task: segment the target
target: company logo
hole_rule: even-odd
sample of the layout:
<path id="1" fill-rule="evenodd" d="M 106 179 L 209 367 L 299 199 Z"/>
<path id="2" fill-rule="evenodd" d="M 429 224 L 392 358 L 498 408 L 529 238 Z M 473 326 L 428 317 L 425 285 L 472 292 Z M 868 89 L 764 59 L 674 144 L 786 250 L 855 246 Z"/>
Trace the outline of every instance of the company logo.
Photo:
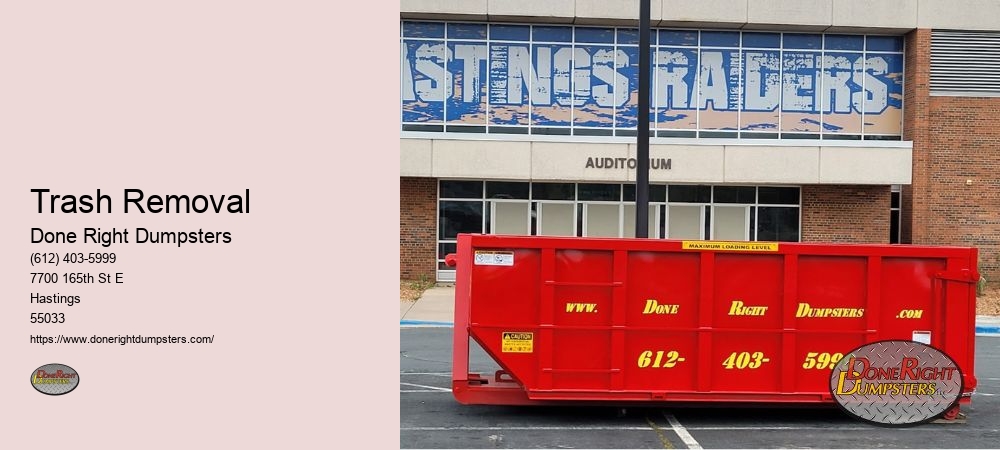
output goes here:
<path id="1" fill-rule="evenodd" d="M 851 352 L 841 359 L 831 372 L 830 385 L 831 392 L 838 405 L 847 413 L 862 420 L 878 424 L 898 426 L 915 425 L 933 420 L 942 415 L 957 403 L 963 389 L 963 380 L 961 372 L 956 363 L 944 353 L 928 345 L 912 341 L 891 340 L 866 344 Z"/>
<path id="2" fill-rule="evenodd" d="M 32 372 L 30 381 L 33 387 L 38 391 L 44 394 L 51 395 L 62 395 L 73 391 L 79 384 L 79 375 L 75 370 L 68 366 L 61 364 L 48 364 L 40 367 Z"/>

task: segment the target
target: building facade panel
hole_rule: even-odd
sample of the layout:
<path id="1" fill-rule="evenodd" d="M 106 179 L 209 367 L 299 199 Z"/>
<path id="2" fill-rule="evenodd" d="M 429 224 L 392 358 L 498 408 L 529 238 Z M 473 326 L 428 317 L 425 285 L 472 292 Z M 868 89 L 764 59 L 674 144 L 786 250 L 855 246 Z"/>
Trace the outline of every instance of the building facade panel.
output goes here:
<path id="1" fill-rule="evenodd" d="M 621 181 L 626 179 L 628 172 L 628 145 L 624 143 L 608 144 L 588 143 L 590 144 L 555 142 L 532 142 L 531 147 L 531 180 L 604 181 Z"/>
<path id="2" fill-rule="evenodd" d="M 432 173 L 432 140 L 428 139 L 406 139 L 400 139 L 400 176 L 425 177 L 430 177 Z"/>
<path id="3" fill-rule="evenodd" d="M 435 178 L 488 178 L 529 179 L 531 171 L 531 142 L 438 139 L 432 141 L 432 173 Z"/>
<path id="4" fill-rule="evenodd" d="M 488 0 L 487 8 L 491 20 L 515 20 L 538 21 L 548 21 L 556 23 L 570 23 L 576 18 L 576 0 L 548 0 L 544 1 L 526 0 Z"/>
<path id="5" fill-rule="evenodd" d="M 488 14 L 487 4 L 489 0 L 400 0 L 401 18 L 448 18 L 460 20 L 487 20 Z"/>
<path id="6" fill-rule="evenodd" d="M 650 163 L 657 162 L 656 166 L 651 165 L 649 177 L 650 182 L 675 183 L 703 183 L 716 184 L 725 182 L 725 147 L 721 145 L 662 144 L 651 144 L 649 149 Z M 637 145 L 629 144 L 629 158 L 635 158 L 637 154 Z M 628 172 L 628 181 L 635 181 L 635 170 Z"/>
<path id="7" fill-rule="evenodd" d="M 785 146 L 777 147 L 732 145 L 725 147 L 725 181 L 733 183 L 766 183 L 809 184 L 818 183 L 820 179 L 820 147 L 793 147 Z"/>
<path id="8" fill-rule="evenodd" d="M 921 29 L 944 29 L 998 31 L 1000 26 L 1000 2 L 992 0 L 951 0 L 947 1 L 933 0 L 919 0 L 918 7 L 918 20 L 917 27 Z"/>
<path id="9" fill-rule="evenodd" d="M 635 0 L 576 0 L 575 7 L 575 24 L 595 24 L 599 25 L 622 24 L 636 26 L 639 13 L 639 2 Z M 661 19 L 661 0 L 650 0 L 650 24 L 659 24 Z"/>
<path id="10" fill-rule="evenodd" d="M 907 184 L 911 183 L 912 149 L 906 148 L 881 148 L 875 151 L 869 148 L 839 147 L 824 147 L 820 150 L 819 161 L 820 170 L 819 179 L 820 184 Z"/>
<path id="11" fill-rule="evenodd" d="M 720 0 L 712 2 L 705 2 L 682 0 L 662 0 L 661 26 L 679 26 L 696 27 L 708 25 L 717 28 L 739 28 L 747 23 L 747 16 L 748 0 Z"/>
<path id="12" fill-rule="evenodd" d="M 850 32 L 858 30 L 881 30 L 897 32 L 902 34 L 917 27 L 918 9 L 918 0 L 882 0 L 878 1 L 864 0 L 834 0 L 832 4 L 831 31 L 838 31 Z"/>
<path id="13" fill-rule="evenodd" d="M 832 25 L 832 5 L 835 0 L 747 0 L 747 28 L 771 28 L 813 30 L 824 30 Z"/>

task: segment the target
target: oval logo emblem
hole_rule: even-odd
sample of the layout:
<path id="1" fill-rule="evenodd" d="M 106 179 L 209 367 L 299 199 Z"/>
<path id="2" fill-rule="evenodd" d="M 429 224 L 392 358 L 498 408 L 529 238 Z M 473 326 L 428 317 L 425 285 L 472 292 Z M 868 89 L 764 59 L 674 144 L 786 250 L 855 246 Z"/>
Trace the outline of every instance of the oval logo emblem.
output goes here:
<path id="1" fill-rule="evenodd" d="M 880 425 L 899 426 L 915 425 L 933 420 L 941 416 L 957 403 L 964 387 L 962 374 L 954 360 L 936 348 L 915 341 L 888 340 L 863 345 L 843 357 L 832 370 L 830 381 L 831 392 L 838 405 L 847 413 L 862 420 Z"/>
<path id="2" fill-rule="evenodd" d="M 33 388 L 44 394 L 51 395 L 62 395 L 73 391 L 79 384 L 79 376 L 77 372 L 69 366 L 62 364 L 48 364 L 40 367 L 31 373 L 31 382 Z"/>

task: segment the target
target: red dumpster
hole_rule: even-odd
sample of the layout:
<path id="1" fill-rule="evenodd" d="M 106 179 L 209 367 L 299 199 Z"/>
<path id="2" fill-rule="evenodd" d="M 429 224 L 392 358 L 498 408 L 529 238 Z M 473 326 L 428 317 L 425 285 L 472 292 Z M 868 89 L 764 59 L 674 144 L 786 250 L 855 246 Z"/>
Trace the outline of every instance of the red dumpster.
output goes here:
<path id="1" fill-rule="evenodd" d="M 841 356 L 862 345 L 881 340 L 915 340 L 931 345 L 948 354 L 962 370 L 964 385 L 961 403 L 968 403 L 976 384 L 974 373 L 975 283 L 978 279 L 976 248 L 869 245 L 505 236 L 464 234 L 458 236 L 458 254 L 448 256 L 449 264 L 457 265 L 453 373 L 453 395 L 464 404 L 545 404 L 568 401 L 628 403 L 637 402 L 702 402 L 833 403 L 829 387 L 830 370 Z M 496 374 L 470 373 L 468 364 L 470 337 L 502 367 Z"/>

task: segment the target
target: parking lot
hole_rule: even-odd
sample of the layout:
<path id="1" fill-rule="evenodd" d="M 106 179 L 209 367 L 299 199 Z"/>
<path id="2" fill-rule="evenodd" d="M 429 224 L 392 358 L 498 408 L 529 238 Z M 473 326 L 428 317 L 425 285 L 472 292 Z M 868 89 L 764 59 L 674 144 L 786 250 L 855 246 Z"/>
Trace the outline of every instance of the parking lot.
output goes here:
<path id="1" fill-rule="evenodd" d="M 905 428 L 888 428 L 866 424 L 851 418 L 835 408 L 646 407 L 638 408 L 561 406 L 557 407 L 470 406 L 458 404 L 450 393 L 451 347 L 452 329 L 448 327 L 428 328 L 400 328 L 400 448 L 815 448 L 995 448 L 1000 437 L 1000 337 L 977 336 L 976 373 L 979 383 L 972 405 L 962 407 L 968 418 L 965 423 L 929 424 Z M 471 370 L 491 374 L 498 367 L 477 347 L 471 354 Z"/>

